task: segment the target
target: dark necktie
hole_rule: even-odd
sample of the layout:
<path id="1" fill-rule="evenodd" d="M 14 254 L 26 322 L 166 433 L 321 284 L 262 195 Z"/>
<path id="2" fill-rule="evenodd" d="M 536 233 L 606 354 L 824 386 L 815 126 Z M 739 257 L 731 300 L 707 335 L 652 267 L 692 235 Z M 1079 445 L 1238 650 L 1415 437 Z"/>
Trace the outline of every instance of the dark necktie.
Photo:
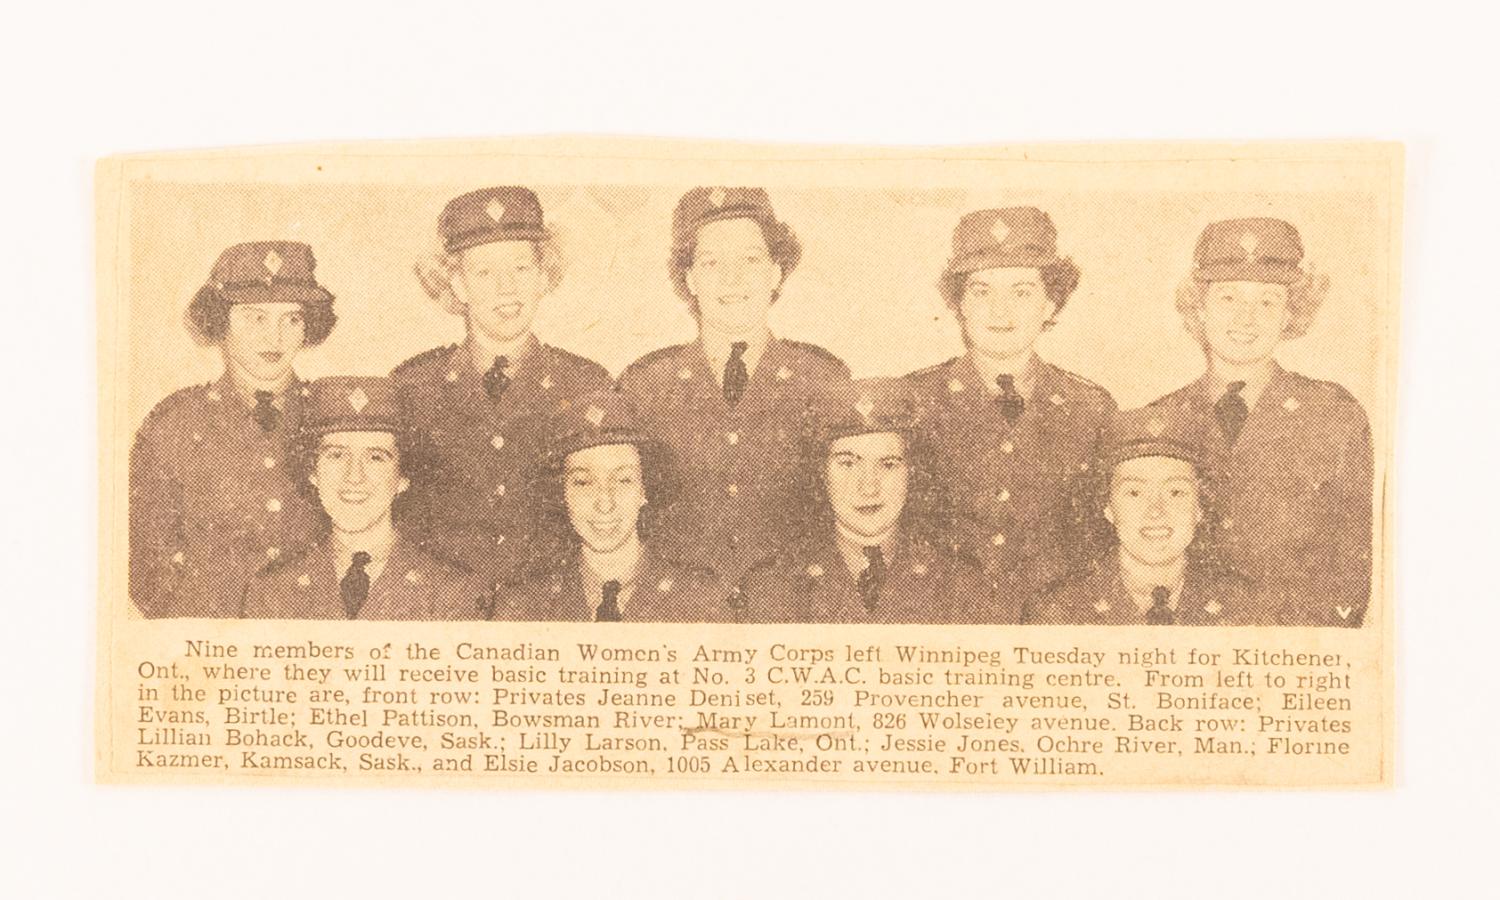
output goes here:
<path id="1" fill-rule="evenodd" d="M 352 557 L 351 564 L 340 582 L 340 593 L 348 618 L 355 619 L 367 599 L 370 586 L 370 576 L 364 569 L 371 562 L 371 555 L 364 551 L 356 551 Z"/>
<path id="2" fill-rule="evenodd" d="M 1215 415 L 1228 444 L 1234 444 L 1249 414 L 1248 406 L 1241 393 L 1247 383 L 1243 381 L 1228 382 L 1226 391 L 1215 404 Z"/>
<path id="3" fill-rule="evenodd" d="M 748 342 L 738 341 L 731 345 L 731 354 L 725 366 L 723 378 L 723 396 L 730 405 L 736 405 L 745 392 L 749 378 L 748 370 L 743 357 L 748 348 Z"/>
<path id="4" fill-rule="evenodd" d="M 877 545 L 863 548 L 868 563 L 857 579 L 857 586 L 860 597 L 867 610 L 873 614 L 879 599 L 879 595 L 886 573 L 886 568 L 881 547 Z"/>
<path id="5" fill-rule="evenodd" d="M 1170 591 L 1166 586 L 1155 586 L 1151 593 L 1153 603 L 1146 613 L 1146 623 L 1152 625 L 1174 625 L 1175 615 L 1169 605 Z"/>
<path id="6" fill-rule="evenodd" d="M 254 392 L 255 405 L 251 412 L 252 417 L 265 433 L 275 429 L 279 420 L 280 412 L 273 404 L 274 394 L 268 391 L 258 390 Z"/>
<path id="7" fill-rule="evenodd" d="M 622 586 L 620 582 L 612 579 L 605 582 L 602 586 L 602 600 L 596 611 L 595 621 L 602 622 L 616 622 L 621 621 L 621 614 L 618 604 L 618 597 Z"/>
<path id="8" fill-rule="evenodd" d="M 484 374 L 482 378 L 484 390 L 492 400 L 498 400 L 512 381 L 505 371 L 509 364 L 507 356 L 497 356 L 492 365 Z"/>
<path id="9" fill-rule="evenodd" d="M 1016 390 L 1014 376 L 1007 374 L 999 374 L 996 380 L 999 389 L 998 406 L 1003 416 L 1013 425 L 1023 413 L 1025 408 L 1025 401 L 1021 394 Z"/>

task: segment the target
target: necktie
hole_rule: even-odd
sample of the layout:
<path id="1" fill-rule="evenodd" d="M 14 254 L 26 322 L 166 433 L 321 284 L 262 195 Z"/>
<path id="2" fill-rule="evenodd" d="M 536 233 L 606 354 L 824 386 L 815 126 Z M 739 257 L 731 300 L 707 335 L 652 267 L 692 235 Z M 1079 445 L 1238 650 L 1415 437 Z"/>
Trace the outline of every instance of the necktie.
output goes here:
<path id="1" fill-rule="evenodd" d="M 607 580 L 602 587 L 602 600 L 596 611 L 595 621 L 602 622 L 614 622 L 621 621 L 621 614 L 618 604 L 618 596 L 621 590 L 621 583 L 617 580 Z"/>
<path id="2" fill-rule="evenodd" d="M 498 400 L 512 381 L 505 371 L 509 364 L 507 356 L 497 356 L 490 368 L 484 374 L 482 378 L 483 386 L 486 393 L 492 400 Z"/>
<path id="3" fill-rule="evenodd" d="M 1215 414 L 1221 429 L 1228 443 L 1234 444 L 1249 414 L 1248 405 L 1240 393 L 1247 384 L 1243 381 L 1233 381 L 1228 384 L 1226 391 L 1215 404 Z"/>
<path id="4" fill-rule="evenodd" d="M 868 611 L 873 613 L 879 600 L 879 595 L 886 573 L 886 568 L 881 548 L 877 545 L 863 548 L 867 561 L 867 566 L 860 574 L 857 580 L 857 588 L 862 601 Z"/>
<path id="5" fill-rule="evenodd" d="M 273 404 L 274 394 L 268 391 L 258 390 L 254 392 L 255 406 L 251 413 L 252 417 L 265 432 L 269 432 L 275 429 L 279 420 L 280 412 Z"/>
<path id="6" fill-rule="evenodd" d="M 1023 413 L 1025 408 L 1025 400 L 1016 389 L 1014 375 L 1001 374 L 996 377 L 999 390 L 998 405 L 1003 416 L 1013 425 Z"/>
<path id="7" fill-rule="evenodd" d="M 356 551 L 352 557 L 351 564 L 340 582 L 340 593 L 348 618 L 355 619 L 367 599 L 370 586 L 370 578 L 365 568 L 371 560 L 370 554 L 364 551 Z"/>
<path id="8" fill-rule="evenodd" d="M 1176 617 L 1168 604 L 1170 597 L 1170 590 L 1164 586 L 1155 586 L 1151 593 L 1153 603 L 1146 613 L 1146 623 L 1152 625 L 1173 625 Z"/>
<path id="9" fill-rule="evenodd" d="M 745 392 L 749 378 L 748 370 L 743 357 L 748 348 L 748 342 L 738 341 L 731 345 L 731 354 L 725 366 L 723 381 L 723 396 L 730 405 L 736 405 Z"/>

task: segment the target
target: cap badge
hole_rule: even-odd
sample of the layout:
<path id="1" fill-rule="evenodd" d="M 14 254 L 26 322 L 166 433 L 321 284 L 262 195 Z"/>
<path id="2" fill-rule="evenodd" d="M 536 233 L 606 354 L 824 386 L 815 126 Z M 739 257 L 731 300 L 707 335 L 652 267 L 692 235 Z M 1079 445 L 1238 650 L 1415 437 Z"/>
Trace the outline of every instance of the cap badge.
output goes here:
<path id="1" fill-rule="evenodd" d="M 867 425 L 871 420 L 871 415 L 874 409 L 874 402 L 867 396 L 861 398 L 855 405 L 855 410 L 859 413 Z"/>
<path id="2" fill-rule="evenodd" d="M 357 415 L 369 404 L 369 398 L 362 388 L 357 387 L 347 395 L 347 402 Z"/>
<path id="3" fill-rule="evenodd" d="M 715 207 L 722 207 L 727 197 L 726 191 L 721 187 L 716 187 L 708 195 L 709 202 Z"/>
<path id="4" fill-rule="evenodd" d="M 485 206 L 485 213 L 493 220 L 498 223 L 502 221 L 506 210 L 505 206 L 497 200 L 493 199 Z"/>
<path id="5" fill-rule="evenodd" d="M 1162 419 L 1153 417 L 1147 424 L 1147 430 L 1153 438 L 1160 438 L 1166 429 L 1166 424 Z"/>
<path id="6" fill-rule="evenodd" d="M 1253 233 L 1247 232 L 1242 235 L 1238 245 L 1245 251 L 1246 257 L 1246 261 L 1252 263 L 1256 262 L 1258 243 L 1257 237 Z"/>
<path id="7" fill-rule="evenodd" d="M 994 223 L 990 231 L 997 243 L 1004 243 L 1006 239 L 1010 236 L 1011 230 L 1002 219 L 997 218 Z"/>
<path id="8" fill-rule="evenodd" d="M 274 277 L 279 271 L 283 264 L 283 259 L 274 249 L 267 252 L 263 260 L 263 265 L 268 272 L 270 277 Z"/>
<path id="9" fill-rule="evenodd" d="M 585 419 L 589 421 L 595 428 L 599 428 L 605 416 L 605 411 L 600 407 L 596 405 L 591 405 L 585 413 Z"/>

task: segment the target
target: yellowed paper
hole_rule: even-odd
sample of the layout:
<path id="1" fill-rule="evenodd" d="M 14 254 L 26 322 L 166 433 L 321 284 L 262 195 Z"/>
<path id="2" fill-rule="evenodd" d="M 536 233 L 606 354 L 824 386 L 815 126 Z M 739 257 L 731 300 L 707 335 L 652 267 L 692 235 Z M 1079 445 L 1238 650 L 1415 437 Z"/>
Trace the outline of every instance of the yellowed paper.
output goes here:
<path id="1" fill-rule="evenodd" d="M 832 148 L 566 138 L 457 143 L 362 144 L 117 157 L 98 164 L 101 513 L 96 777 L 106 782 L 373 784 L 523 787 L 1014 789 L 1144 786 L 1374 787 L 1392 782 L 1391 490 L 1400 261 L 1402 151 L 1379 143 L 1155 144 L 958 148 Z M 612 479 L 586 502 L 588 449 L 669 445 L 680 490 L 653 508 L 655 454 L 627 453 L 657 530 L 642 529 L 639 563 L 610 568 L 630 548 L 589 555 L 635 487 Z M 385 457 L 344 436 L 418 432 L 427 468 L 405 470 L 388 538 L 367 547 L 345 525 Z M 513 278 L 543 286 L 521 340 L 485 338 L 482 307 L 489 249 L 527 243 L 538 220 L 549 249 L 521 255 Z M 282 365 L 262 346 L 244 364 L 193 313 L 219 296 L 227 335 L 262 305 L 296 334 L 288 393 L 256 399 L 256 368 Z M 547 544 L 539 527 L 459 528 L 456 510 L 547 505 L 561 543 Z M 510 424 L 472 435 L 491 481 L 457 478 L 444 444 L 490 415 Z M 728 334 L 760 278 L 774 295 L 765 326 Z M 603 385 L 540 364 L 555 347 L 603 372 Z M 1136 514 L 1126 485 L 1143 458 L 1163 473 Z M 321 314 L 309 284 L 329 294 L 337 320 L 320 343 L 307 339 Z M 408 379 L 386 427 L 378 380 L 392 371 Z M 761 241 L 751 253 L 710 260 L 708 228 L 713 239 Z M 1210 373 L 1193 440 L 1178 440 L 1205 366 Z M 491 186 L 531 191 L 539 220 L 505 193 L 449 205 Z M 1045 318 L 1014 358 L 980 352 L 1025 337 L 1027 308 Z M 531 418 L 503 418 L 524 389 L 544 398 Z M 526 305 L 502 292 L 491 306 L 499 322 Z M 1249 396 L 1241 421 L 1215 401 L 1226 393 Z M 357 477 L 330 461 L 332 451 L 362 455 Z M 578 525 L 569 514 L 609 506 L 602 525 Z M 1076 267 L 1077 287 L 1056 293 L 1062 259 Z M 770 526 L 739 508 L 781 502 Z M 1164 555 L 1145 566 L 1125 530 Z M 1219 302 L 1224 349 L 1184 325 L 1212 332 Z M 987 336 L 968 327 L 983 315 L 1006 321 Z M 794 260 L 767 221 L 796 235 Z M 432 394 L 408 387 L 430 363 Z M 617 395 L 633 418 L 614 432 Z M 329 396 L 350 407 L 331 425 Z M 750 359 L 737 389 L 734 354 Z"/>

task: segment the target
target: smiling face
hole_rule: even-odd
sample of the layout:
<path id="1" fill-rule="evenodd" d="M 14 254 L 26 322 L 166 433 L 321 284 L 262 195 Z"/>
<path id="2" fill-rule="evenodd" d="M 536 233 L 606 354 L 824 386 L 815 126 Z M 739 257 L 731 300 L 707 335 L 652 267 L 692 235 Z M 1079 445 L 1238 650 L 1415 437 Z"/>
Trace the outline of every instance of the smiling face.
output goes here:
<path id="1" fill-rule="evenodd" d="M 1289 324 L 1288 291 L 1286 285 L 1255 282 L 1215 282 L 1208 285 L 1200 315 L 1209 351 L 1219 360 L 1236 365 L 1254 364 L 1269 359 Z"/>
<path id="2" fill-rule="evenodd" d="M 1163 565 L 1180 559 L 1193 539 L 1203 516 L 1196 470 L 1192 463 L 1166 456 L 1147 456 L 1124 461 L 1115 466 L 1105 516 L 1114 525 L 1122 546 L 1133 558 L 1147 565 Z"/>
<path id="3" fill-rule="evenodd" d="M 752 219 L 736 218 L 708 223 L 698 231 L 692 266 L 684 273 L 688 289 L 697 301 L 699 318 L 704 327 L 726 334 L 745 334 L 765 329 L 770 308 L 783 277 L 782 269 L 773 260 L 760 225 Z"/>
<path id="4" fill-rule="evenodd" d="M 828 494 L 837 523 L 847 532 L 871 544 L 879 543 L 895 531 L 906 501 L 910 473 L 904 438 L 897 433 L 881 432 L 844 437 L 833 441 L 829 448 L 825 473 Z"/>
<path id="5" fill-rule="evenodd" d="M 465 307 L 470 327 L 497 342 L 510 343 L 522 338 L 529 333 L 542 298 L 550 288 L 548 277 L 538 261 L 535 245 L 529 241 L 503 241 L 484 244 L 463 250 L 459 255 L 452 283 L 455 295 Z"/>
<path id="6" fill-rule="evenodd" d="M 222 343 L 227 365 L 236 379 L 258 389 L 280 389 L 291 379 L 294 359 L 305 343 L 304 311 L 301 304 L 288 302 L 234 304 L 230 307 L 228 325 Z"/>
<path id="7" fill-rule="evenodd" d="M 392 504 L 397 496 L 408 488 L 409 482 L 399 472 L 399 458 L 394 436 L 387 432 L 335 432 L 323 436 L 319 443 L 315 470 L 311 477 L 323 507 L 339 531 L 350 534 L 366 532 L 389 519 Z"/>
<path id="8" fill-rule="evenodd" d="M 640 454 L 638 448 L 630 444 L 614 444 L 591 447 L 574 452 L 567 457 L 563 472 L 565 500 L 573 528 L 587 547 L 599 553 L 607 553 L 623 547 L 635 534 L 641 509 L 646 503 Z"/>
<path id="9" fill-rule="evenodd" d="M 965 279 L 959 310 L 967 343 L 979 351 L 996 358 L 1006 359 L 1028 353 L 1056 311 L 1056 305 L 1048 298 L 1040 271 L 1034 268 L 992 268 L 969 273 Z"/>

